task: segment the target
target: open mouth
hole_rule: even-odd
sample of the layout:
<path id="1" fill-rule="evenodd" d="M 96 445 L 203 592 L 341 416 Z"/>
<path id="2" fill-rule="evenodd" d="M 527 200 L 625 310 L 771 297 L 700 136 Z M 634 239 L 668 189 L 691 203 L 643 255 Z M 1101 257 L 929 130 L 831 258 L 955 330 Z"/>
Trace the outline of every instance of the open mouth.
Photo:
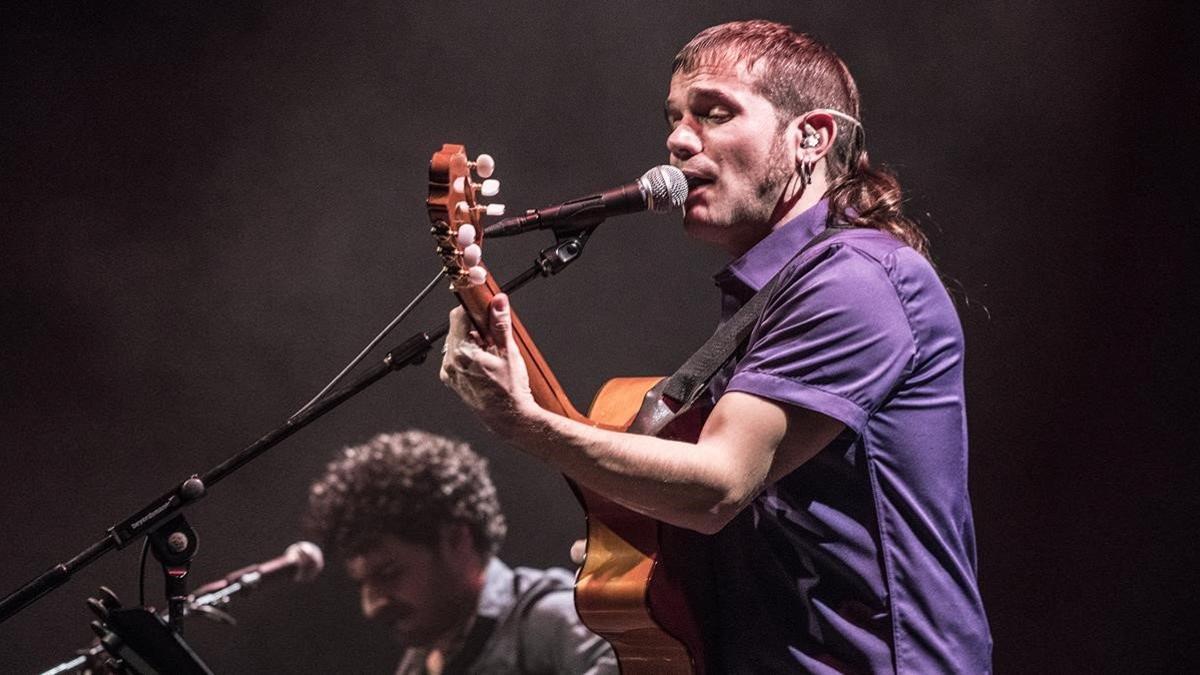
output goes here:
<path id="1" fill-rule="evenodd" d="M 706 176 L 694 175 L 687 175 L 687 181 L 689 189 L 688 197 L 688 201 L 691 202 L 702 194 L 707 187 L 713 184 L 714 180 Z"/>

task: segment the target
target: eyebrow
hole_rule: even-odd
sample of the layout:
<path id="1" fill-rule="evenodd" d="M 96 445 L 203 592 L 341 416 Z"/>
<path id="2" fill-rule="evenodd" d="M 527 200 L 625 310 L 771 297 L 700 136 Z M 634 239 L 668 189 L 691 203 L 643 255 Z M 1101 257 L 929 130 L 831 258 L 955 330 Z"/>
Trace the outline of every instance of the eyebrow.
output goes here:
<path id="1" fill-rule="evenodd" d="M 741 109 L 742 107 L 735 99 L 723 90 L 715 88 L 695 88 L 690 91 L 691 95 L 689 101 L 698 98 L 712 98 Z"/>

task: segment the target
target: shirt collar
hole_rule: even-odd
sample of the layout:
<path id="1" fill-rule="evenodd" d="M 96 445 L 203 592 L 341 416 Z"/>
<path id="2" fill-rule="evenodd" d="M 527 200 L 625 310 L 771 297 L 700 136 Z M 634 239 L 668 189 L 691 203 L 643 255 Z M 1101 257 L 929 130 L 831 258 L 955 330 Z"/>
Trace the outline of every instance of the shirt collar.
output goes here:
<path id="1" fill-rule="evenodd" d="M 734 260 L 714 276 L 714 281 L 723 291 L 733 291 L 739 287 L 754 291 L 761 289 L 776 274 L 814 237 L 825 229 L 828 212 L 828 199 L 824 199 L 775 229 L 740 257 Z"/>
<path id="2" fill-rule="evenodd" d="M 485 573 L 485 579 L 477 610 L 477 615 L 493 618 L 499 618 L 506 610 L 511 609 L 514 603 L 515 592 L 513 587 L 514 571 L 497 558 L 493 556 L 489 561 Z"/>

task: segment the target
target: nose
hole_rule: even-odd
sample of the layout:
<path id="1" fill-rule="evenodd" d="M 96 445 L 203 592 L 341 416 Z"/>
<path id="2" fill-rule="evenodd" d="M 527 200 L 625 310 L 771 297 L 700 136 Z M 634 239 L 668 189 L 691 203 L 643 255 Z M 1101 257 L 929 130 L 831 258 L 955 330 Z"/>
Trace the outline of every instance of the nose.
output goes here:
<path id="1" fill-rule="evenodd" d="M 375 618 L 389 603 L 389 599 L 385 594 L 381 593 L 370 584 L 362 584 L 360 591 L 361 609 L 364 617 L 370 620 Z"/>
<path id="2" fill-rule="evenodd" d="M 666 144 L 671 156 L 680 160 L 685 160 L 703 151 L 703 145 L 699 136 L 693 129 L 686 124 L 681 123 L 676 126 L 668 136 Z"/>

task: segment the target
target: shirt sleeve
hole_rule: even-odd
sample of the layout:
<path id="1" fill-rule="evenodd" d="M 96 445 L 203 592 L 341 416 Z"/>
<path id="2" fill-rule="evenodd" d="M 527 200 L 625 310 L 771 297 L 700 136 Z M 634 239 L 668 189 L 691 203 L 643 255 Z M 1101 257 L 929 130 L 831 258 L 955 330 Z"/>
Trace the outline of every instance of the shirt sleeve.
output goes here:
<path id="1" fill-rule="evenodd" d="M 783 271 L 780 282 L 751 335 L 745 356 L 737 363 L 726 391 L 739 391 L 818 412 L 842 422 L 861 434 L 870 415 L 882 405 L 910 368 L 915 350 L 912 330 L 896 290 L 882 263 L 849 246 L 835 245 L 807 261 L 794 263 Z"/>
<path id="2" fill-rule="evenodd" d="M 546 594 L 530 607 L 524 619 L 521 641 L 523 672 L 540 673 L 553 673 L 557 675 L 615 675 L 619 672 L 613 652 L 607 642 L 587 629 L 579 619 L 574 606 L 573 594 L 568 590 Z"/>

